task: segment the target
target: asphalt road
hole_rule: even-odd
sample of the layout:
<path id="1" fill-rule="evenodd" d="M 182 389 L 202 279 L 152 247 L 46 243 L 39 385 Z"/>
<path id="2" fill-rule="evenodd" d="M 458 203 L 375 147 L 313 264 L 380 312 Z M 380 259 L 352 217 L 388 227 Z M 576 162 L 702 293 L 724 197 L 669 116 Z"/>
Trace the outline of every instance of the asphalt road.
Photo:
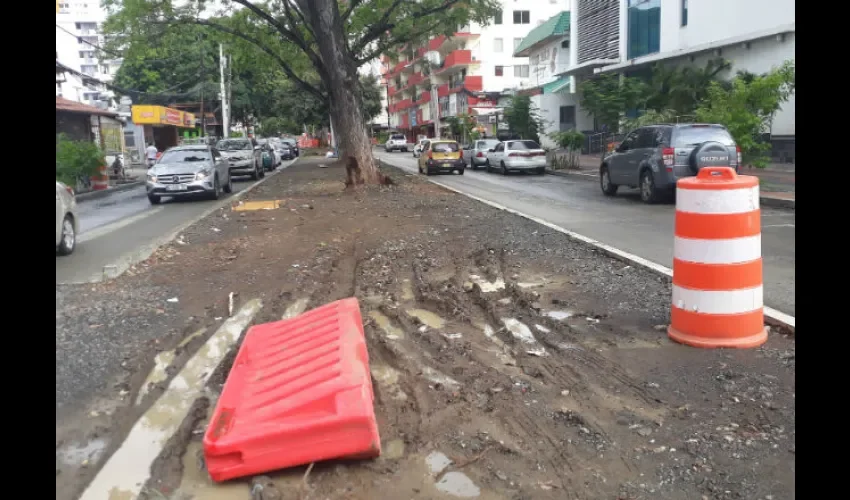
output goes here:
<path id="1" fill-rule="evenodd" d="M 464 177 L 455 174 L 435 176 L 436 180 L 461 191 L 539 218 L 667 267 L 672 267 L 675 209 L 674 204 L 646 205 L 641 202 L 637 190 L 621 189 L 616 197 L 608 198 L 601 193 L 597 180 L 591 177 L 512 174 L 508 176 L 467 169 Z M 762 251 L 764 266 L 764 289 L 766 305 L 790 315 L 795 316 L 795 210 L 762 208 Z M 411 173 L 417 174 L 416 162 L 411 153 L 387 153 L 377 149 L 376 156 Z"/>
<path id="2" fill-rule="evenodd" d="M 102 198 L 78 203 L 79 230 L 77 246 L 73 254 L 56 258 L 56 284 L 89 282 L 104 275 L 104 266 L 110 266 L 154 241 L 172 232 L 181 226 L 232 195 L 226 195 L 218 201 L 195 199 L 164 199 L 160 206 L 151 205 L 147 198 L 144 185 L 133 189 L 115 193 Z M 234 194 L 250 186 L 255 182 L 246 177 L 234 177 Z M 292 162 L 284 161 L 281 168 L 289 166 Z"/>

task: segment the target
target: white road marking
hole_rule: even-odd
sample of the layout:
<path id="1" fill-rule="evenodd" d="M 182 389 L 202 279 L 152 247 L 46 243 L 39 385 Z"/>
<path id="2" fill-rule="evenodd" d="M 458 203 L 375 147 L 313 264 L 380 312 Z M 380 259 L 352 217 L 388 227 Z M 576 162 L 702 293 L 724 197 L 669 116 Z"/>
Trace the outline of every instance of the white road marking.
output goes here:
<path id="1" fill-rule="evenodd" d="M 78 243 L 92 240 L 122 228 L 163 211 L 166 207 L 155 207 L 138 214 L 101 226 L 95 228 L 89 231 L 80 234 L 78 238 Z"/>
<path id="2" fill-rule="evenodd" d="M 515 210 L 494 202 L 472 195 L 433 179 L 428 179 L 432 182 L 453 192 L 460 194 L 498 209 L 531 220 L 568 236 L 573 239 L 580 241 L 595 247 L 612 256 L 638 265 L 656 273 L 672 278 L 672 269 L 666 267 L 625 251 L 564 228 L 534 216 Z M 765 306 L 763 310 L 766 317 L 773 322 L 795 330 L 795 317 L 769 307 Z"/>
<path id="3" fill-rule="evenodd" d="M 232 349 L 244 330 L 262 307 L 260 299 L 254 299 L 245 304 L 235 316 L 225 321 L 222 325 L 193 356 L 172 380 L 166 390 L 154 404 L 143 414 L 130 431 L 125 440 L 101 469 L 80 498 L 80 500 L 136 499 L 150 476 L 151 465 L 161 452 L 165 444 L 182 423 L 195 400 L 202 395 L 206 382 L 228 352 Z"/>

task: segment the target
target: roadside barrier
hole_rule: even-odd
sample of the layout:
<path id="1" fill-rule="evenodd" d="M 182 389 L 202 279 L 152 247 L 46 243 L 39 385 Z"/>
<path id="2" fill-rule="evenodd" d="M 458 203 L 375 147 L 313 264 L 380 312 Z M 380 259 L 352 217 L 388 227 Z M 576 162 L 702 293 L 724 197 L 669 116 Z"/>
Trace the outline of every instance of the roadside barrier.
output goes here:
<path id="1" fill-rule="evenodd" d="M 108 188 L 108 180 L 109 182 L 108 170 L 105 164 L 100 166 L 98 175 L 92 176 L 91 179 L 92 186 L 92 190 L 103 190 Z"/>
<path id="2" fill-rule="evenodd" d="M 203 443 L 206 465 L 212 480 L 219 481 L 335 458 L 371 458 L 380 455 L 380 441 L 373 403 L 374 398 L 365 337 L 359 303 L 355 297 L 327 304 L 291 319 L 253 326 L 247 333 L 237 355 L 205 434 Z"/>
<path id="3" fill-rule="evenodd" d="M 668 334 L 672 340 L 691 346 L 708 348 L 723 347 L 753 348 L 767 341 L 763 309 L 763 275 L 761 247 L 759 193 L 758 177 L 740 176 L 729 167 L 704 167 L 697 176 L 679 180 L 677 184 L 671 320 Z"/>

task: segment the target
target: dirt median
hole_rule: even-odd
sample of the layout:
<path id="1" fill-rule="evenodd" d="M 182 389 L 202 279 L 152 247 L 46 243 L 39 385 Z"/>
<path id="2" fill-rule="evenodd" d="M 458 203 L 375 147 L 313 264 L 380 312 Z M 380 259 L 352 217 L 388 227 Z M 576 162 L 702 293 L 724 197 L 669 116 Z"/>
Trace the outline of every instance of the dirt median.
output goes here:
<path id="1" fill-rule="evenodd" d="M 199 459 L 201 420 L 194 431 L 169 443 L 168 457 L 183 456 L 170 467 L 156 466 L 146 498 L 253 498 L 292 498 L 450 498 L 454 497 L 559 499 L 570 498 L 793 498 L 795 461 L 795 342 L 776 334 L 760 349 L 736 351 L 692 349 L 670 343 L 661 327 L 669 317 L 670 282 L 601 254 L 550 229 L 484 205 L 398 170 L 386 168 L 396 185 L 345 193 L 343 166 L 319 167 L 320 160 L 305 159 L 257 188 L 243 202 L 280 200 L 278 208 L 243 211 L 222 210 L 191 227 L 182 237 L 109 286 L 138 289 L 163 288 L 178 296 L 180 316 L 211 325 L 227 315 L 229 293 L 237 303 L 260 297 L 265 304 L 254 323 L 267 322 L 344 297 L 357 296 L 363 309 L 384 455 L 376 461 L 316 465 L 306 476 L 303 468 L 213 487 L 206 477 Z M 226 365 L 210 380 L 211 407 L 227 370 Z"/>

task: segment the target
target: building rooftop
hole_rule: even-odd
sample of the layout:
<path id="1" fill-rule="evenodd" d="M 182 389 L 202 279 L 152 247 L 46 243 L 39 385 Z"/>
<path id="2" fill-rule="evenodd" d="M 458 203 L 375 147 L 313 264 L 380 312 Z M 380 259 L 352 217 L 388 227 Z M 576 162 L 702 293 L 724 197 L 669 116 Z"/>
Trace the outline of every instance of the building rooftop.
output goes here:
<path id="1" fill-rule="evenodd" d="M 73 101 L 57 96 L 56 99 L 56 110 L 73 113 L 114 117 L 118 116 L 118 114 L 107 110 L 84 104 L 79 102 Z"/>
<path id="2" fill-rule="evenodd" d="M 557 37 L 565 36 L 569 34 L 570 20 L 570 12 L 563 11 L 544 22 L 540 25 L 530 31 L 514 52 L 514 57 L 528 57 L 532 49 Z"/>

